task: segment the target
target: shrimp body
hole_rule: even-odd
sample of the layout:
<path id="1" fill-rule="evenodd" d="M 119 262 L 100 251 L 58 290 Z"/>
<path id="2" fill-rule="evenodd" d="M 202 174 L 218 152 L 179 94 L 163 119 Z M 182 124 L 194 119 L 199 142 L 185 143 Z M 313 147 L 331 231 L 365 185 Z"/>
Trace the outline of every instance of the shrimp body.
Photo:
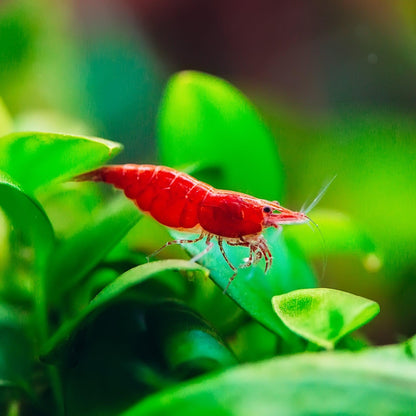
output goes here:
<path id="1" fill-rule="evenodd" d="M 238 270 L 229 262 L 221 243 L 225 240 L 228 244 L 249 247 L 250 255 L 248 261 L 241 267 L 247 267 L 264 256 L 266 263 L 266 270 L 271 266 L 272 256 L 262 235 L 264 228 L 271 226 L 277 228 L 282 224 L 302 223 L 308 221 L 308 217 L 304 213 L 294 212 L 282 207 L 279 203 L 256 198 L 242 193 L 217 189 L 186 174 L 164 166 L 126 164 L 120 165 L 106 166 L 79 176 L 78 180 L 102 181 L 123 190 L 126 196 L 134 201 L 140 210 L 149 215 L 165 226 L 179 230 L 200 234 L 199 238 L 192 240 L 178 240 L 167 244 L 192 242 L 207 237 L 207 249 L 212 247 L 211 239 L 216 236 L 223 256 L 235 273 L 229 282 L 229 285 Z"/>

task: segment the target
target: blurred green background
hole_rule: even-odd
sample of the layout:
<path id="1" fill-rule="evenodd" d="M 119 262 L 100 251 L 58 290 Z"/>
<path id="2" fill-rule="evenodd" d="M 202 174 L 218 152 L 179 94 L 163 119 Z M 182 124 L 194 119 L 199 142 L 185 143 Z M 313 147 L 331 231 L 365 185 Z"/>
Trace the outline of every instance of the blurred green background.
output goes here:
<path id="1" fill-rule="evenodd" d="M 177 71 L 191 69 L 206 72 L 226 79 L 243 91 L 257 107 L 273 133 L 285 171 L 286 183 L 284 205 L 298 210 L 306 200 L 310 200 L 329 179 L 337 176 L 312 218 L 322 227 L 329 264 L 319 284 L 368 297 L 381 304 L 381 315 L 368 327 L 368 335 L 377 343 L 391 342 L 416 333 L 416 222 L 413 216 L 416 205 L 416 76 L 416 4 L 408 1 L 348 2 L 253 0 L 242 3 L 237 1 L 145 0 L 68 0 L 59 2 L 50 0 L 1 0 L 0 5 L 0 86 L 1 108 L 0 131 L 6 131 L 9 123 L 15 131 L 33 130 L 88 134 L 122 142 L 126 150 L 118 157 L 117 162 L 157 162 L 156 129 L 157 110 L 167 79 Z M 314 261 L 318 275 L 322 269 L 322 251 L 307 229 L 289 230 Z M 252 174 L 260 183 L 263 179 L 253 168 Z M 257 146 L 254 137 L 251 146 Z"/>

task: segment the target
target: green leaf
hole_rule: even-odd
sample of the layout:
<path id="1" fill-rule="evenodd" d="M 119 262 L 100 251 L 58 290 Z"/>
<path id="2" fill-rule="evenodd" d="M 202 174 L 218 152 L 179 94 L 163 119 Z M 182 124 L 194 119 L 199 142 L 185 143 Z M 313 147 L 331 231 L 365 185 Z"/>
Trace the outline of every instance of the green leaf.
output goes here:
<path id="1" fill-rule="evenodd" d="M 77 331 L 87 317 L 109 304 L 131 287 L 137 285 L 158 274 L 168 270 L 176 270 L 207 273 L 204 268 L 192 262 L 180 260 L 165 260 L 141 265 L 129 270 L 103 289 L 78 316 L 62 325 L 62 326 L 45 345 L 43 354 L 46 361 L 53 360 L 53 357 L 60 353 L 59 351 Z"/>
<path id="2" fill-rule="evenodd" d="M 188 71 L 174 75 L 169 82 L 160 108 L 158 128 L 162 163 L 177 166 L 199 166 L 198 178 L 218 187 L 240 191 L 264 198 L 275 199 L 281 196 L 283 187 L 282 170 L 274 140 L 251 103 L 235 88 L 223 80 L 203 73 Z M 270 304 L 271 296 L 297 288 L 312 287 L 316 284 L 313 274 L 298 252 L 292 255 L 292 248 L 288 249 L 285 243 L 277 243 L 271 247 L 276 259 L 275 264 L 267 277 L 261 267 L 255 266 L 244 270 L 240 270 L 228 293 L 240 306 L 270 329 L 287 338 L 293 339 L 293 334 L 277 319 Z M 211 270 L 211 277 L 221 288 L 225 288 L 231 275 L 230 269 L 225 263 L 218 249 L 201 258 L 201 263 Z M 229 248 L 230 258 L 238 266 L 247 255 L 245 249 Z M 193 256 L 204 249 L 204 243 L 185 247 Z M 171 232 L 176 237 L 178 233 Z"/>
<path id="3" fill-rule="evenodd" d="M 375 302 L 359 296 L 337 290 L 324 288 L 315 289 L 301 289 L 282 295 L 273 297 L 272 301 L 274 309 L 280 318 L 293 332 L 318 345 L 328 349 L 334 348 L 337 341 L 347 334 L 364 325 L 377 315 L 380 310 L 379 305 Z"/>
<path id="4" fill-rule="evenodd" d="M 32 192 L 38 188 L 47 185 L 52 181 L 67 180 L 82 172 L 90 170 L 102 164 L 119 152 L 123 148 L 120 144 L 102 139 L 60 134 L 33 132 L 23 132 L 10 134 L 0 138 L 0 168 L 17 182 L 28 192 Z"/>
<path id="5" fill-rule="evenodd" d="M 0 96 L 0 136 L 2 136 L 12 131 L 12 120 L 10 115 L 3 101 Z"/>
<path id="6" fill-rule="evenodd" d="M 39 271 L 43 271 L 47 260 L 54 243 L 54 233 L 50 222 L 46 214 L 43 209 L 35 199 L 26 194 L 22 188 L 4 173 L 0 172 L 0 206 L 10 220 L 14 227 L 20 230 L 28 240 L 35 251 L 35 263 Z"/>
<path id="7" fill-rule="evenodd" d="M 207 376 L 151 396 L 123 413 L 122 416 L 152 416 L 169 414 L 192 415 L 240 416 L 245 415 L 267 416 L 272 415 L 339 414 L 403 415 L 414 413 L 416 402 L 416 362 L 403 354 L 396 359 L 389 359 L 383 355 L 383 348 L 378 348 L 364 353 L 334 352 L 301 354 L 289 357 L 276 358 L 255 364 L 241 366 L 213 376 Z M 404 349 L 400 344 L 396 349 Z"/>
<path id="8" fill-rule="evenodd" d="M 216 329 L 216 331 L 224 335 L 233 334 L 236 330 L 246 319 L 246 312 L 228 296 L 224 296 L 223 291 L 215 283 L 212 279 L 199 279 L 198 281 L 188 282 L 188 296 L 185 298 L 188 305 L 195 310 L 211 323 Z M 215 308 L 211 307 L 215 304 Z"/>
<path id="9" fill-rule="evenodd" d="M 177 74 L 171 78 L 167 86 L 160 108 L 158 126 L 158 134 L 161 159 L 164 164 L 178 167 L 198 164 L 201 170 L 197 176 L 214 186 L 243 192 L 267 199 L 276 199 L 281 197 L 283 189 L 282 169 L 273 137 L 248 99 L 232 85 L 223 80 L 207 74 L 191 71 L 185 71 Z"/>
<path id="10" fill-rule="evenodd" d="M 283 238 L 276 230 L 268 229 L 265 233 L 271 251 L 273 255 L 273 264 L 268 274 L 264 273 L 264 261 L 247 268 L 239 269 L 235 278 L 227 290 L 227 294 L 242 308 L 254 318 L 270 330 L 278 334 L 295 346 L 300 342 L 274 312 L 270 301 L 273 296 L 297 289 L 316 286 L 316 278 L 310 267 L 296 247 L 289 247 Z M 216 243 L 214 248 L 198 261 L 210 270 L 210 277 L 223 291 L 233 273 L 223 258 Z M 225 247 L 227 255 L 232 263 L 237 266 L 243 263 L 243 259 L 248 256 L 248 249 L 239 247 Z M 194 256 L 201 252 L 205 246 L 204 242 L 183 245 Z M 172 231 L 172 235 L 177 238 L 183 234 Z"/>
<path id="11" fill-rule="evenodd" d="M 126 234 L 137 222 L 141 218 L 142 214 L 132 202 L 124 198 L 113 200 L 113 203 L 109 206 L 105 206 L 93 221 L 77 233 L 60 244 L 54 254 L 50 264 L 49 273 L 49 287 L 50 295 L 57 298 L 74 286 L 81 280 L 95 267 Z"/>
<path id="12" fill-rule="evenodd" d="M 48 217 L 37 201 L 25 193 L 20 186 L 10 179 L 7 175 L 0 172 L 0 206 L 4 211 L 6 215 L 15 229 L 19 230 L 26 239 L 32 249 L 33 261 L 34 298 L 36 317 L 36 321 L 38 333 L 41 339 L 45 339 L 48 331 L 47 310 L 47 302 L 45 290 L 45 277 L 46 265 L 53 248 L 55 241 L 54 231 Z"/>
<path id="13" fill-rule="evenodd" d="M 212 327 L 197 314 L 186 306 L 177 302 L 169 301 L 152 307 L 146 314 L 147 326 L 151 329 L 156 345 L 159 345 L 171 371 L 185 377 L 201 374 L 205 372 L 230 366 L 236 364 L 236 359 Z"/>

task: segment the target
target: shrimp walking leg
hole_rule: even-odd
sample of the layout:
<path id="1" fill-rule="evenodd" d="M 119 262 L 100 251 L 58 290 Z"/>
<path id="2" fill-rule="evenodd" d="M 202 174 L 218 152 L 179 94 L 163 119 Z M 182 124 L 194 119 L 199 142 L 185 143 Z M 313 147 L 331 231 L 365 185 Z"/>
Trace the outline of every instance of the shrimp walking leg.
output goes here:
<path id="1" fill-rule="evenodd" d="M 200 259 L 211 250 L 214 246 L 213 242 L 210 241 L 212 237 L 211 235 L 208 235 L 206 242 L 206 248 L 198 254 L 194 256 L 194 257 L 190 259 L 191 262 L 195 262 L 199 260 Z M 198 239 L 197 241 L 199 241 Z"/>
<path id="2" fill-rule="evenodd" d="M 219 237 L 218 240 L 219 247 L 222 255 L 229 266 L 233 271 L 233 272 L 237 273 L 237 268 L 231 263 L 226 254 L 223 245 L 223 239 Z"/>
<path id="3" fill-rule="evenodd" d="M 233 246 L 248 247 L 250 248 L 250 252 L 248 260 L 243 263 L 243 264 L 238 267 L 240 268 L 245 268 L 249 267 L 254 263 L 255 263 L 257 256 L 256 257 L 252 256 L 257 252 L 251 246 L 249 242 L 247 242 L 242 239 L 241 241 L 237 242 L 228 242 L 227 241 L 228 245 Z"/>
<path id="4" fill-rule="evenodd" d="M 257 261 L 258 254 L 259 252 L 255 250 L 251 249 L 250 250 L 250 254 L 248 260 L 239 266 L 241 268 L 247 268 Z"/>
<path id="5" fill-rule="evenodd" d="M 266 263 L 265 268 L 265 273 L 271 268 L 273 258 L 266 241 L 263 236 L 259 236 L 258 239 L 252 242 L 248 242 L 243 239 L 238 242 L 228 242 L 229 245 L 234 246 L 238 246 L 249 247 L 250 253 L 248 260 L 246 262 L 239 266 L 239 268 L 245 268 L 249 267 L 253 264 L 257 263 L 260 259 L 264 257 Z"/>
<path id="6" fill-rule="evenodd" d="M 272 264 L 272 255 L 267 245 L 267 243 L 264 237 L 260 236 L 259 240 L 259 244 L 258 247 L 265 259 L 266 264 L 265 269 L 265 274 L 269 270 Z"/>
<path id="7" fill-rule="evenodd" d="M 201 240 L 205 237 L 205 233 L 201 233 L 197 238 L 193 239 L 181 239 L 170 241 L 166 243 L 161 247 L 148 256 L 147 255 L 147 259 L 148 259 L 155 256 L 161 252 L 161 251 L 169 246 L 177 244 L 188 244 L 197 242 Z"/>
<path id="8" fill-rule="evenodd" d="M 233 275 L 230 278 L 223 292 L 224 295 L 227 291 L 230 285 L 234 279 L 237 274 L 238 270 L 229 260 L 226 254 L 224 249 L 223 244 L 222 238 L 218 238 L 219 247 L 222 254 L 224 258 L 229 266 L 233 271 Z"/>

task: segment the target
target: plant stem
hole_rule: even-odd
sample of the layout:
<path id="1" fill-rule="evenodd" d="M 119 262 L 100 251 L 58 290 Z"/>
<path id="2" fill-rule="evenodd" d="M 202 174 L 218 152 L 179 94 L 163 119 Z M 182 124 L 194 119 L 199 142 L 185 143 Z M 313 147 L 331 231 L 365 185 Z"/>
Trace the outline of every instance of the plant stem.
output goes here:
<path id="1" fill-rule="evenodd" d="M 13 401 L 9 404 L 7 412 L 7 416 L 19 416 L 20 410 L 19 402 L 17 401 Z"/>
<path id="2" fill-rule="evenodd" d="M 48 338 L 49 333 L 48 314 L 47 302 L 46 301 L 45 272 L 39 273 L 36 279 L 35 292 L 35 311 L 40 343 L 38 344 L 43 346 Z M 52 389 L 54 394 L 56 409 L 56 416 L 64 416 L 64 404 L 62 392 L 62 387 L 60 377 L 58 371 L 55 367 L 48 365 L 48 371 Z"/>

